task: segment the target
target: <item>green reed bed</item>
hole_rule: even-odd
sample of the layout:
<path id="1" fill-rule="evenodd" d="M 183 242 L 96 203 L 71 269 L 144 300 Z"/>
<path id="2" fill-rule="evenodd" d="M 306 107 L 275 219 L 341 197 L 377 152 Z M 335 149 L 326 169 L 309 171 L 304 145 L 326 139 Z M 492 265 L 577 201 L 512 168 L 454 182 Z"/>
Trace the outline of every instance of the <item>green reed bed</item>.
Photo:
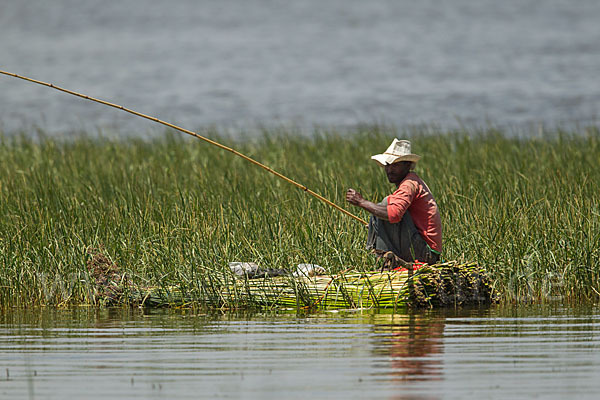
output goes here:
<path id="1" fill-rule="evenodd" d="M 359 223 L 245 161 L 202 142 L 169 132 L 156 140 L 77 137 L 63 140 L 0 136 L 0 305 L 5 306 L 93 303 L 93 286 L 86 265 L 98 250 L 126 274 L 126 278 L 137 286 L 165 288 L 176 286 L 190 299 L 212 299 L 208 306 L 235 308 L 236 297 L 218 295 L 233 282 L 226 263 L 233 261 L 253 261 L 264 267 L 295 269 L 297 263 L 317 263 L 333 274 L 349 269 L 366 272 L 375 268 L 375 260 L 364 251 L 365 228 Z M 372 200 L 380 199 L 392 190 L 380 168 L 368 158 L 386 148 L 393 137 L 410 137 L 415 152 L 424 156 L 417 169 L 438 200 L 444 227 L 445 260 L 474 261 L 488 270 L 502 301 L 582 301 L 598 299 L 600 288 L 600 209 L 599 205 L 600 181 L 600 135 L 597 129 L 574 133 L 555 132 L 517 139 L 493 130 L 482 132 L 432 132 L 428 129 L 400 132 L 382 127 L 365 127 L 354 130 L 317 130 L 310 138 L 286 129 L 267 131 L 260 137 L 241 140 L 220 139 L 217 131 L 202 132 L 260 161 L 343 206 L 346 188 L 353 187 Z M 367 213 L 345 206 L 367 220 Z"/>

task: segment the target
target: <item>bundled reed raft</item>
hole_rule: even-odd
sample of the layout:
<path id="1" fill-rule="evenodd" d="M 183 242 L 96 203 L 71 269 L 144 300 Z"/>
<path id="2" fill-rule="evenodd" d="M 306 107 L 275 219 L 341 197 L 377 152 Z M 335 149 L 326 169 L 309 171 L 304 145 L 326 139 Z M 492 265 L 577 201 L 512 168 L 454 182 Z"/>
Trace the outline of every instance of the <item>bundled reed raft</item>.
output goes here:
<path id="1" fill-rule="evenodd" d="M 88 265 L 95 282 L 94 298 L 97 304 L 105 305 L 126 304 L 150 307 L 178 306 L 196 304 L 209 308 L 247 308 L 338 309 L 392 309 L 404 307 L 443 307 L 491 303 L 494 298 L 492 283 L 485 271 L 475 263 L 446 262 L 434 265 L 425 265 L 414 271 L 388 271 L 368 272 L 346 271 L 338 274 L 309 277 L 288 275 L 250 279 L 246 277 L 238 278 L 226 273 L 213 285 L 201 286 L 198 290 L 177 286 L 155 287 L 141 287 L 131 284 L 125 275 L 119 273 L 118 268 L 100 255 L 96 255 Z"/>

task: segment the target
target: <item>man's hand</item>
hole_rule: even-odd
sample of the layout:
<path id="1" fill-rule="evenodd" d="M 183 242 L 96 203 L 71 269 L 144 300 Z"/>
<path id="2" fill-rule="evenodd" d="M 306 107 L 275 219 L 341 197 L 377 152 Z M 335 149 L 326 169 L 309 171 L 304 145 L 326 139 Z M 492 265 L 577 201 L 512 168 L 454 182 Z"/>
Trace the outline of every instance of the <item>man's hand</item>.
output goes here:
<path id="1" fill-rule="evenodd" d="M 374 215 L 375 217 L 386 220 L 389 220 L 387 210 L 387 206 L 385 205 L 376 204 L 364 199 L 361 194 L 357 192 L 353 189 L 349 188 L 346 193 L 346 200 L 351 204 L 362 208 Z"/>
<path id="2" fill-rule="evenodd" d="M 356 206 L 360 206 L 362 201 L 364 201 L 364 199 L 361 194 L 357 192 L 353 189 L 349 188 L 346 194 L 346 200 L 351 204 Z"/>

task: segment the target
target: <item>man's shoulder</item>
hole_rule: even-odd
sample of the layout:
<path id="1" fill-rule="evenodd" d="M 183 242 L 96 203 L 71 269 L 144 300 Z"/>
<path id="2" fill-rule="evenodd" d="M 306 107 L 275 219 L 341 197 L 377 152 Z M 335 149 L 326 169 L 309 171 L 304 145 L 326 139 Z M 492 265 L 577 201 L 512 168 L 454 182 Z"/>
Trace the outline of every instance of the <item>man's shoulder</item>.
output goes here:
<path id="1" fill-rule="evenodd" d="M 421 179 L 415 172 L 411 171 L 412 172 L 409 172 L 405 178 L 405 180 L 422 181 Z"/>
<path id="2" fill-rule="evenodd" d="M 400 185 L 401 188 L 403 185 L 413 187 L 418 186 L 423 184 L 422 180 L 417 174 L 413 172 L 409 172 L 405 178 L 403 180 Z"/>
<path id="3" fill-rule="evenodd" d="M 414 172 L 410 172 L 401 182 L 396 189 L 393 194 L 396 195 L 409 192 L 414 192 L 420 186 L 422 181 L 420 179 Z"/>
<path id="4" fill-rule="evenodd" d="M 426 183 L 414 172 L 410 172 L 404 179 L 398 187 L 398 189 L 393 193 L 404 192 L 417 192 L 422 194 L 431 193 Z"/>

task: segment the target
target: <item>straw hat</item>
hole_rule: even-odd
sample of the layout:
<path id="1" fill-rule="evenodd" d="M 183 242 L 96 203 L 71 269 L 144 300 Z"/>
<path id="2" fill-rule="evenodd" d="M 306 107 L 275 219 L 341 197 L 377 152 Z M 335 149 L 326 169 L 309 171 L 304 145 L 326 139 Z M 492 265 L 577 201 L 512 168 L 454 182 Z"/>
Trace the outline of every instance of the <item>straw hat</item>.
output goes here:
<path id="1" fill-rule="evenodd" d="M 417 162 L 421 156 L 411 153 L 411 146 L 410 141 L 406 140 L 402 140 L 394 139 L 392 143 L 383 154 L 378 154 L 370 157 L 383 167 L 396 162 L 405 161 Z"/>

